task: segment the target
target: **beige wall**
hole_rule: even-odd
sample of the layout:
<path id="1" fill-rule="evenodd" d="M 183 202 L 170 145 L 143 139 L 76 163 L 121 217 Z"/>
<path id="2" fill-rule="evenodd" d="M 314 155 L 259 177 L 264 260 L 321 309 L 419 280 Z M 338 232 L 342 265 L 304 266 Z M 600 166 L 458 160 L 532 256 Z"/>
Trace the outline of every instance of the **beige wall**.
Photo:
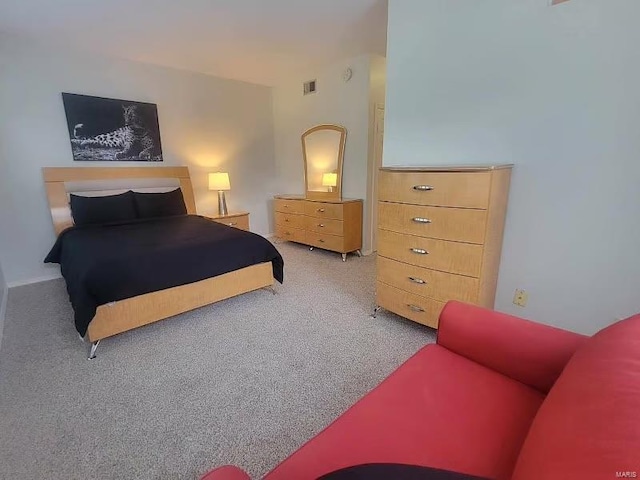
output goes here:
<path id="1" fill-rule="evenodd" d="M 72 161 L 61 91 L 157 103 L 165 165 L 188 165 L 193 179 L 198 211 L 204 213 L 217 211 L 217 196 L 207 190 L 207 172 L 220 170 L 230 172 L 231 190 L 227 195 L 229 209 L 250 210 L 252 231 L 266 235 L 272 231 L 268 200 L 274 193 L 273 183 L 275 176 L 271 88 L 172 69 L 84 54 L 53 50 L 4 35 L 0 42 L 0 211 L 0 250 L 5 276 L 9 285 L 59 276 L 57 267 L 44 265 L 42 261 L 55 240 L 42 182 L 41 168 L 45 166 L 92 166 L 96 164 Z M 102 165 L 149 165 L 144 163 L 115 162 Z"/>
<path id="2" fill-rule="evenodd" d="M 590 334 L 617 319 L 639 311 L 640 259 L 636 246 L 640 233 L 639 155 L 640 149 L 640 65 L 638 59 L 640 3 L 636 0 L 574 0 L 551 8 L 548 0 L 428 0 L 389 0 L 388 66 L 384 165 L 411 165 L 501 163 L 515 163 L 496 303 L 497 309 Z M 530 294 L 527 308 L 512 305 L 514 288 L 525 288 Z"/>

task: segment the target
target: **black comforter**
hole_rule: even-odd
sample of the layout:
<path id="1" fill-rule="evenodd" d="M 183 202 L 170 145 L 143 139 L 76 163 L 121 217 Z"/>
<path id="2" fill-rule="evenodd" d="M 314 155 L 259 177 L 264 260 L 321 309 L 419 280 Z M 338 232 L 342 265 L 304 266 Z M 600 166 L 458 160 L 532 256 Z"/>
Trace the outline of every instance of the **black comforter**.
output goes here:
<path id="1" fill-rule="evenodd" d="M 272 262 L 274 278 L 283 283 L 283 260 L 276 248 L 266 239 L 258 235 L 214 222 L 202 217 L 191 215 L 180 216 L 124 222 L 116 224 L 73 227 L 61 233 L 51 251 L 44 261 L 48 263 L 59 263 L 75 313 L 75 325 L 79 333 L 84 336 L 98 306 L 152 292 L 199 281 L 263 262 Z"/>

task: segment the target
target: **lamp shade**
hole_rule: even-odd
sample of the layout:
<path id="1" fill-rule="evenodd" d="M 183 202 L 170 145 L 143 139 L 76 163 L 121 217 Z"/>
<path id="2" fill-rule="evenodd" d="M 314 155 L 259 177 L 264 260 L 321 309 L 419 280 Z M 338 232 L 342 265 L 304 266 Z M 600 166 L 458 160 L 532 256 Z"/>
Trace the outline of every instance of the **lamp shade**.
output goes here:
<path id="1" fill-rule="evenodd" d="M 322 177 L 322 185 L 328 187 L 335 187 L 337 184 L 337 173 L 324 173 Z"/>
<path id="2" fill-rule="evenodd" d="M 226 191 L 230 190 L 230 182 L 228 173 L 224 172 L 218 172 L 214 173 L 209 173 L 209 190 Z"/>

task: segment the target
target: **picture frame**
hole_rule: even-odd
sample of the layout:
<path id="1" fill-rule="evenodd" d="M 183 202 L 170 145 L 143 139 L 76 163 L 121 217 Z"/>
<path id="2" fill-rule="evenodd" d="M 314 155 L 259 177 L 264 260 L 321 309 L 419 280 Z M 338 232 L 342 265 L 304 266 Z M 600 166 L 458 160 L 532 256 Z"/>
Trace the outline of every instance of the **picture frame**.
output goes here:
<path id="1" fill-rule="evenodd" d="M 110 162 L 115 161 L 162 162 L 163 158 L 157 110 L 157 104 L 68 93 L 62 94 L 73 158 L 74 161 L 91 161 Z"/>

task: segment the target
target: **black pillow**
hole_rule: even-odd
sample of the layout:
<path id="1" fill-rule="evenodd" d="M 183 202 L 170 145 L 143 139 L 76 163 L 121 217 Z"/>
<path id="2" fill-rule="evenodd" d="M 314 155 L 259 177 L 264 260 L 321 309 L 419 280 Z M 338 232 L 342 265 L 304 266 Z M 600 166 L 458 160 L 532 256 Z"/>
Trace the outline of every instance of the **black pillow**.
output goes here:
<path id="1" fill-rule="evenodd" d="M 134 192 L 134 197 L 138 218 L 149 218 L 182 215 L 188 214 L 181 189 L 177 189 L 166 193 L 142 193 Z"/>
<path id="2" fill-rule="evenodd" d="M 70 194 L 70 206 L 75 225 L 102 224 L 121 221 L 135 220 L 137 218 L 133 192 L 129 191 L 121 194 L 96 197 L 86 197 Z"/>
<path id="3" fill-rule="evenodd" d="M 385 480 L 389 479 L 400 480 L 488 480 L 478 477 L 429 467 L 400 464 L 364 464 L 349 467 L 332 472 L 322 476 L 317 480 Z"/>

